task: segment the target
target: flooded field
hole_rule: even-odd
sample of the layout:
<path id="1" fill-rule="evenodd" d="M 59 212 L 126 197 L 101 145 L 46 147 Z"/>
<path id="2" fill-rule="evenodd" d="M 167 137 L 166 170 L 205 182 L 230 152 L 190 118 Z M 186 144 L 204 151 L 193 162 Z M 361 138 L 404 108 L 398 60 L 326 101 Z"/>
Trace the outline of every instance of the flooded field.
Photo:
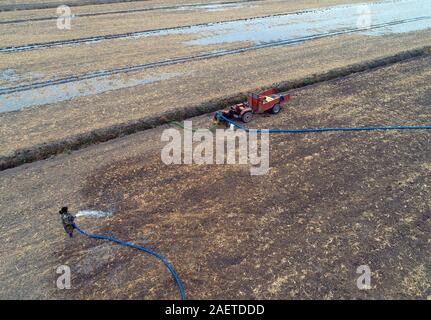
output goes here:
<path id="1" fill-rule="evenodd" d="M 113 212 L 109 212 L 97 210 L 80 210 L 76 213 L 75 217 L 79 218 L 80 217 L 102 218 L 107 218 L 111 217 L 114 213 Z"/>
<path id="2" fill-rule="evenodd" d="M 327 8 L 289 14 L 224 23 L 203 27 L 196 27 L 184 32 L 197 34 L 197 39 L 188 43 L 192 44 L 201 45 L 219 44 L 229 42 L 252 42 L 258 44 L 289 40 L 293 41 L 302 38 L 310 40 L 315 36 L 326 34 L 357 30 L 368 35 L 377 35 L 422 30 L 431 28 L 431 2 L 420 0 L 398 2 L 395 6 L 392 1 L 372 4 L 364 4 L 344 6 L 344 5 Z M 363 30 L 367 28 L 374 29 L 369 31 Z"/>
<path id="3" fill-rule="evenodd" d="M 280 14 L 215 23 L 192 25 L 188 26 L 112 35 L 27 45 L 27 46 L 8 47 L 0 48 L 0 53 L 4 53 L 43 49 L 60 46 L 90 44 L 117 39 L 125 39 L 147 37 L 158 37 L 183 34 L 193 35 L 195 39 L 185 44 L 192 45 L 206 45 L 239 42 L 251 42 L 258 44 L 289 40 L 293 41 L 299 39 L 311 39 L 315 36 L 326 34 L 332 34 L 336 35 L 340 32 L 363 32 L 370 35 L 409 32 L 431 28 L 431 2 L 424 0 L 389 0 L 389 1 L 367 4 L 345 5 Z M 368 28 L 372 31 L 363 30 Z"/>
<path id="4" fill-rule="evenodd" d="M 22 51 L 47 50 L 48 55 L 50 48 L 63 47 L 66 51 L 68 46 L 82 46 L 96 49 L 101 43 L 115 41 L 116 46 L 122 46 L 121 40 L 127 41 L 127 46 L 131 46 L 136 41 L 147 38 L 158 39 L 158 46 L 167 52 L 175 52 L 175 48 L 183 47 L 186 53 L 188 47 L 197 49 L 190 49 L 190 55 L 171 56 L 166 59 L 149 61 L 145 63 L 118 67 L 105 70 L 93 70 L 87 73 L 69 75 L 64 77 L 52 77 L 47 73 L 42 81 L 31 75 L 27 78 L 36 80 L 24 80 L 27 75 L 17 73 L 12 76 L 7 76 L 13 69 L 6 69 L 2 71 L 0 93 L 0 112 L 16 111 L 22 108 L 64 101 L 81 96 L 95 95 L 103 92 L 147 84 L 157 80 L 144 78 L 131 80 L 120 78 L 122 74 L 143 70 L 238 54 L 267 48 L 294 45 L 329 37 L 337 37 L 348 34 L 356 34 L 366 37 L 372 37 L 426 30 L 431 28 L 431 6 L 431 2 L 422 0 L 398 0 L 363 4 L 347 4 L 294 12 L 282 13 L 267 16 L 212 23 L 130 33 L 25 45 L 25 46 L 0 48 L 0 54 L 7 55 Z M 219 6 L 228 9 L 233 3 L 204 5 L 206 9 Z M 229 45 L 229 49 L 213 49 L 208 51 L 204 48 Z M 140 55 L 145 56 L 146 50 L 141 50 Z M 108 80 L 115 75 L 117 80 Z M 182 40 L 185 36 L 188 40 Z M 244 3 L 234 5 L 245 5 Z"/>
<path id="5" fill-rule="evenodd" d="M 0 112 L 6 112 L 17 111 L 24 108 L 64 101 L 78 97 L 83 97 L 103 93 L 109 91 L 145 85 L 169 79 L 179 75 L 174 73 L 172 74 L 163 74 L 156 76 L 150 76 L 143 78 L 136 79 L 131 76 L 126 79 L 118 76 L 98 77 L 76 81 L 56 84 L 28 90 L 19 91 L 14 93 L 4 94 L 0 94 Z"/>
<path id="6" fill-rule="evenodd" d="M 252 176 L 241 166 L 186 165 L 178 166 L 166 165 L 160 160 L 161 134 L 168 126 L 161 126 L 141 133 L 91 146 L 80 151 L 0 172 L 0 212 L 2 251 L 0 267 L 1 298 L 38 299 L 178 299 L 178 292 L 167 270 L 152 259 L 118 245 L 85 238 L 77 234 L 72 240 L 65 235 L 58 218 L 58 207 L 67 202 L 79 226 L 95 234 L 108 235 L 154 249 L 168 259 L 184 283 L 187 299 L 426 299 L 431 284 L 429 276 L 429 206 L 431 177 L 430 132 L 333 133 L 298 135 L 271 135 L 271 170 L 264 176 Z M 431 123 L 430 108 L 431 55 L 293 91 L 288 109 L 276 116 L 257 116 L 250 126 L 264 128 L 351 126 Z M 55 267 L 65 264 L 73 269 L 73 290 L 57 290 Z M 356 267 L 368 264 L 373 272 L 372 291 L 358 290 Z M 207 127 L 210 115 L 190 119 L 196 127 Z M 243 200 L 232 204 L 231 193 L 246 195 Z M 116 208 L 114 215 L 108 215 L 109 208 Z"/>

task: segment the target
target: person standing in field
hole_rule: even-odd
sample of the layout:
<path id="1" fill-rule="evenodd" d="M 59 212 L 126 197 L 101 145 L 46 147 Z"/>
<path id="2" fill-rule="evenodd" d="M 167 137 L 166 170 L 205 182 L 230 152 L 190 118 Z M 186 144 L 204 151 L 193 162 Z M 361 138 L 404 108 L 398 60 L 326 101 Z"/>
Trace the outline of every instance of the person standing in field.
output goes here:
<path id="1" fill-rule="evenodd" d="M 75 217 L 71 215 L 68 211 L 68 207 L 62 207 L 59 213 L 61 215 L 61 219 L 64 229 L 71 239 L 73 236 L 73 231 L 75 228 L 74 221 Z"/>

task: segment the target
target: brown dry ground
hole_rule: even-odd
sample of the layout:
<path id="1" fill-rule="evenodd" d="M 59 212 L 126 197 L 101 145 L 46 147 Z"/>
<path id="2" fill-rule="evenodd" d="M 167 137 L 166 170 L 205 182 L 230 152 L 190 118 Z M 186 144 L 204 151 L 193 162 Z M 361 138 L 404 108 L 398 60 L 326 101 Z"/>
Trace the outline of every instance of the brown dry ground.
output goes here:
<path id="1" fill-rule="evenodd" d="M 1 298 L 119 298 L 152 299 L 178 298 L 178 292 L 167 270 L 150 256 L 106 243 L 81 237 L 69 241 L 61 229 L 56 211 L 67 203 L 73 211 L 85 208 L 115 210 L 115 215 L 108 219 L 77 219 L 80 226 L 92 232 L 110 235 L 155 249 L 171 262 L 183 282 L 188 299 L 217 298 L 319 299 L 356 298 L 384 298 L 423 299 L 430 295 L 431 169 L 430 131 L 335 133 L 295 135 L 272 135 L 270 141 L 270 170 L 265 176 L 250 176 L 248 166 L 205 166 L 193 165 L 167 166 L 160 161 L 160 136 L 164 126 L 58 157 L 0 172 L 0 260 Z M 257 116 L 249 126 L 264 128 L 303 128 L 308 127 L 430 124 L 430 106 L 431 57 L 427 56 L 376 70 L 307 87 L 294 92 L 288 107 L 278 116 Z M 55 288 L 55 268 L 64 263 L 72 268 L 72 290 L 65 292 Z M 356 288 L 356 267 L 367 264 L 372 270 L 372 290 L 361 291 Z M 196 126 L 206 127 L 211 119 L 209 115 L 193 119 Z"/>
<path id="2" fill-rule="evenodd" d="M 353 35 L 313 41 L 294 46 L 261 50 L 233 56 L 153 69 L 126 75 L 121 75 L 112 79 L 118 81 L 168 73 L 180 73 L 177 77 L 147 85 L 113 91 L 91 96 L 0 115 L 0 156 L 12 155 L 17 151 L 45 143 L 61 140 L 98 129 L 161 115 L 166 112 L 202 104 L 276 83 L 305 77 L 348 65 L 398 53 L 402 51 L 430 45 L 429 31 L 379 37 Z M 182 43 L 192 37 L 183 35 L 127 40 L 115 40 L 94 44 L 1 55 L 0 69 L 15 69 L 19 76 L 18 83 L 37 81 L 85 73 L 91 71 L 114 68 L 194 54 L 213 49 L 245 46 L 244 42 L 218 46 L 187 46 Z M 272 1 L 253 3 L 250 7 L 198 14 L 193 11 L 167 13 L 162 11 L 122 15 L 117 19 L 107 16 L 84 18 L 74 25 L 70 33 L 60 32 L 49 22 L 2 26 L 1 43 L 5 45 L 13 43 L 44 41 L 60 38 L 73 38 L 92 34 L 115 33 L 204 22 L 215 21 L 348 3 L 359 1 L 328 0 L 324 1 L 305 0 L 296 2 Z M 127 7 L 154 6 L 172 3 L 167 1 L 157 1 L 115 4 L 123 9 Z M 0 80 L 1 87 L 17 84 Z M 18 11 L 14 13 L 0 13 L 3 18 L 11 14 L 23 14 Z M 85 12 L 92 6 L 79 9 Z M 97 6 L 99 11 L 108 6 Z"/>
<path id="3" fill-rule="evenodd" d="M 123 33 L 204 23 L 259 16 L 277 13 L 323 7 L 339 4 L 354 3 L 355 1 L 328 0 L 323 2 L 304 0 L 297 3 L 273 1 L 252 3 L 240 9 L 231 8 L 223 11 L 208 12 L 204 11 L 198 14 L 195 10 L 174 12 L 162 10 L 155 12 L 144 12 L 121 14 L 117 17 L 107 16 L 85 17 L 74 23 L 72 29 L 67 31 L 57 29 L 55 21 L 41 22 L 32 22 L 24 25 L 18 24 L 2 25 L 2 32 L 0 36 L 0 42 L 3 47 L 7 46 L 79 38 L 98 35 Z M 184 45 L 183 42 L 192 39 L 192 36 L 175 36 L 149 37 L 138 39 L 124 39 L 84 45 L 33 51 L 13 54 L 1 54 L 0 69 L 10 68 L 15 70 L 28 81 L 36 79 L 30 77 L 32 73 L 40 74 L 47 79 L 54 76 L 60 77 L 66 74 L 78 74 L 85 71 L 136 64 L 174 56 L 176 57 L 189 53 L 205 50 L 211 50 L 211 47 L 193 46 Z M 126 4 L 131 8 L 135 8 L 135 4 Z M 214 49 L 219 48 L 228 46 L 215 46 Z M 236 43 L 235 47 L 245 45 Z M 3 81 L 0 85 L 9 85 Z"/>
<path id="4" fill-rule="evenodd" d="M 19 11 L 28 11 L 22 8 L 27 4 L 45 4 L 60 3 L 75 6 L 90 6 L 104 5 L 115 6 L 125 4 L 132 2 L 133 5 L 137 5 L 141 3 L 149 4 L 156 3 L 172 3 L 172 0 L 139 0 L 131 1 L 111 0 L 41 0 L 2 0 L 2 5 L 16 5 L 19 9 Z M 179 3 L 184 2 L 190 3 L 197 2 L 200 0 L 174 0 Z M 207 1 L 211 3 L 211 0 Z M 112 1 L 112 3 L 108 2 Z"/>

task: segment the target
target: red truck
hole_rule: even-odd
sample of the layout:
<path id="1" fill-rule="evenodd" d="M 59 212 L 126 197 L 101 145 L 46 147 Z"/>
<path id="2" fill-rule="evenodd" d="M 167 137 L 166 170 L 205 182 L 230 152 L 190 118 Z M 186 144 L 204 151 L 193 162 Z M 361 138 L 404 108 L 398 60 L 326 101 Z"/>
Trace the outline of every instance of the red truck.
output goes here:
<path id="1" fill-rule="evenodd" d="M 245 123 L 250 122 L 252 118 L 254 113 L 263 113 L 268 111 L 273 114 L 279 113 L 282 107 L 288 102 L 290 98 L 289 94 L 276 94 L 276 89 L 269 89 L 258 94 L 249 92 L 247 102 L 237 104 L 232 106 L 228 109 L 223 111 L 223 116 L 232 119 L 241 119 Z"/>

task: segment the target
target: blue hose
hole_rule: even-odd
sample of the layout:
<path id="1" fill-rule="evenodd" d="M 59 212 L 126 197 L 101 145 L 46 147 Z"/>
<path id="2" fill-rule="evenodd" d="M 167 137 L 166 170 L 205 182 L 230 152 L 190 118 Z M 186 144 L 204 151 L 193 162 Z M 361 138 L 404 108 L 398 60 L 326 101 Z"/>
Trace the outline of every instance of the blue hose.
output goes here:
<path id="1" fill-rule="evenodd" d="M 127 242 L 104 236 L 89 234 L 82 230 L 74 223 L 74 228 L 81 234 L 90 238 L 110 241 L 118 244 L 124 246 L 130 247 L 139 250 L 143 251 L 161 260 L 170 272 L 178 287 L 181 295 L 181 300 L 185 300 L 185 294 L 181 283 L 179 278 L 176 273 L 166 260 L 159 254 L 147 248 L 129 243 Z"/>
<path id="2" fill-rule="evenodd" d="M 324 132 L 347 131 L 369 131 L 402 130 L 430 130 L 431 126 L 384 126 L 380 127 L 364 127 L 326 128 L 304 129 L 256 129 L 257 132 L 278 133 L 303 133 Z M 90 238 L 110 241 L 118 244 L 140 250 L 152 255 L 162 261 L 164 265 L 168 268 L 178 287 L 181 295 L 181 299 L 185 300 L 185 294 L 181 283 L 176 273 L 166 260 L 159 254 L 147 248 L 135 245 L 127 242 L 104 236 L 88 234 L 82 230 L 74 223 L 74 228 L 81 234 Z M 218 111 L 215 115 L 216 119 L 223 120 L 239 129 L 243 130 L 247 132 L 253 129 L 246 128 L 239 125 L 235 122 L 228 118 Z"/>
<path id="3" fill-rule="evenodd" d="M 258 132 L 273 133 L 306 133 L 323 132 L 346 131 L 370 131 L 401 130 L 431 130 L 431 125 L 427 126 L 393 126 L 371 127 L 361 127 L 329 128 L 302 129 L 254 129 Z M 239 125 L 237 123 L 226 117 L 220 112 L 218 111 L 215 116 L 217 118 L 223 120 L 239 129 L 243 130 L 247 132 L 253 129 L 246 128 Z"/>

